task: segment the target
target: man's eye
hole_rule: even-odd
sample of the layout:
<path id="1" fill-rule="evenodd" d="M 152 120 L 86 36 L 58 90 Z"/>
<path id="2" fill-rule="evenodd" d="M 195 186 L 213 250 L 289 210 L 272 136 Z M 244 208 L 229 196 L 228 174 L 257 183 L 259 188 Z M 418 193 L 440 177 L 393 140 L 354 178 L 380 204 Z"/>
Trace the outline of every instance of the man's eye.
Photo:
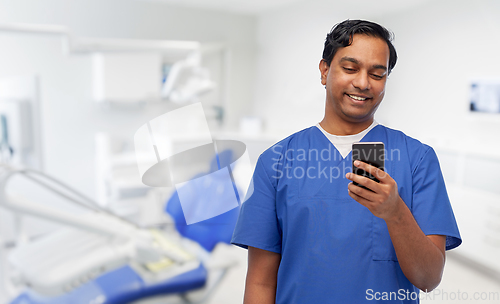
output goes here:
<path id="1" fill-rule="evenodd" d="M 373 77 L 377 79 L 382 79 L 383 77 L 383 76 L 375 74 L 372 74 L 372 78 Z"/>
<path id="2" fill-rule="evenodd" d="M 343 68 L 343 69 L 349 72 L 354 72 L 355 70 L 355 69 L 344 67 Z"/>

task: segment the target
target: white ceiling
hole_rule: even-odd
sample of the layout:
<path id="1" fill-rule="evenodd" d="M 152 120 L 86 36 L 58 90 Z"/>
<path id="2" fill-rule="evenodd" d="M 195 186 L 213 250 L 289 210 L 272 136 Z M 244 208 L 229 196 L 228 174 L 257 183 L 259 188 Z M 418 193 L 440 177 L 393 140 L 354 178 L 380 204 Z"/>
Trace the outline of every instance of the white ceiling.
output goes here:
<path id="1" fill-rule="evenodd" d="M 237 13 L 248 14 L 257 14 L 265 11 L 282 7 L 296 3 L 306 1 L 308 0 L 136 0 L 141 1 L 157 2 L 193 8 L 198 8 L 218 10 Z"/>

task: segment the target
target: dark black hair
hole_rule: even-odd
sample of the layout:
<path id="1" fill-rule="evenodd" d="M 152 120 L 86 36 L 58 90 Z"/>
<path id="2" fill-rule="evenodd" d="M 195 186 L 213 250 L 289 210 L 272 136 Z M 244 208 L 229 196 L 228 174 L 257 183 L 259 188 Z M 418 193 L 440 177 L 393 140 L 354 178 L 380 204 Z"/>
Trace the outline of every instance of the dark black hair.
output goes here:
<path id="1" fill-rule="evenodd" d="M 389 75 L 396 63 L 397 59 L 397 54 L 392 42 L 394 36 L 393 33 L 380 25 L 373 22 L 362 20 L 346 20 L 335 25 L 327 36 L 325 41 L 323 53 L 323 58 L 329 66 L 334 56 L 339 48 L 351 45 L 353 35 L 358 34 L 363 34 L 383 39 L 388 45 L 390 54 L 388 71 Z"/>

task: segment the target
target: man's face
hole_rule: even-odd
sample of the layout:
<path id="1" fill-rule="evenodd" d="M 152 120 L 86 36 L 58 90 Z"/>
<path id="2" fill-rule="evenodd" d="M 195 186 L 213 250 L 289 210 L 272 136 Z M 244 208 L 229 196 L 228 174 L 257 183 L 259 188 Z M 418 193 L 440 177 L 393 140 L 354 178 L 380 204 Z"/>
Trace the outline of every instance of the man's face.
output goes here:
<path id="1" fill-rule="evenodd" d="M 352 45 L 338 49 L 329 67 L 324 60 L 320 61 L 321 80 L 322 84 L 326 86 L 326 93 L 327 111 L 333 111 L 327 114 L 336 116 L 346 122 L 353 123 L 365 122 L 371 119 L 384 96 L 387 77 L 387 70 L 389 59 L 389 49 L 387 43 L 382 39 L 362 34 L 357 34 L 353 36 Z"/>

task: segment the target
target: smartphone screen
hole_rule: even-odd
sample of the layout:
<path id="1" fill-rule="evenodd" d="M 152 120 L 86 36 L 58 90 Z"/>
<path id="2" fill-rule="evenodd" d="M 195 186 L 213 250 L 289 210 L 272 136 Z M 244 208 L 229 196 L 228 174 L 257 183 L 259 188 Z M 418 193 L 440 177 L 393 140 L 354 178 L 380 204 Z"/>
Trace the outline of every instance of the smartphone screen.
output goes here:
<path id="1" fill-rule="evenodd" d="M 385 150 L 384 143 L 380 142 L 360 142 L 352 144 L 352 161 L 359 160 L 363 162 L 367 163 L 380 169 L 385 171 Z M 354 164 L 352 165 L 353 173 L 359 175 L 367 177 L 377 182 L 379 181 L 376 177 L 365 171 L 361 169 L 354 166 Z M 369 190 L 371 190 L 367 188 L 358 184 L 357 182 L 352 182 L 356 185 Z"/>

